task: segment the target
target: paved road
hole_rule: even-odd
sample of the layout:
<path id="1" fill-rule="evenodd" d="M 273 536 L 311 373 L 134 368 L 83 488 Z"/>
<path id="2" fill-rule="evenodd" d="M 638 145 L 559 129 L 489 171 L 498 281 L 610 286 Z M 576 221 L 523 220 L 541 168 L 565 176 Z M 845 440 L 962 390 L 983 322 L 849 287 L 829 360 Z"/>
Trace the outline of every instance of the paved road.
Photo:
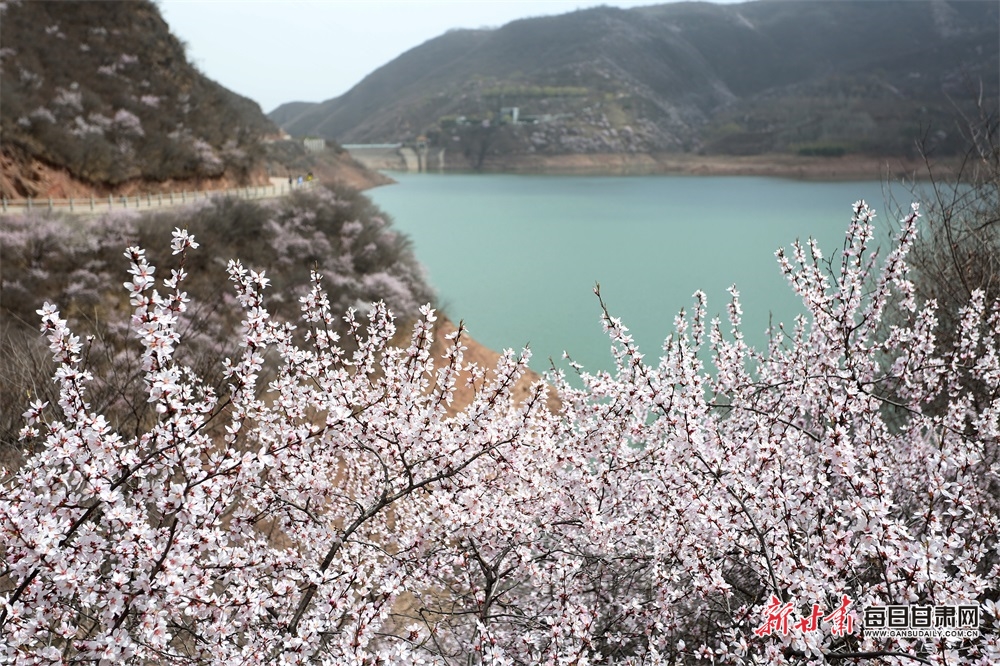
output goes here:
<path id="1" fill-rule="evenodd" d="M 292 191 L 313 186 L 313 182 L 296 183 L 289 184 L 287 179 L 271 178 L 271 185 L 219 190 L 186 191 L 101 198 L 95 197 L 64 199 L 3 199 L 0 203 L 0 214 L 15 214 L 30 211 L 46 210 L 83 215 L 95 215 L 114 210 L 151 210 L 176 207 L 215 197 L 233 197 L 250 200 L 271 199 L 287 195 Z"/>

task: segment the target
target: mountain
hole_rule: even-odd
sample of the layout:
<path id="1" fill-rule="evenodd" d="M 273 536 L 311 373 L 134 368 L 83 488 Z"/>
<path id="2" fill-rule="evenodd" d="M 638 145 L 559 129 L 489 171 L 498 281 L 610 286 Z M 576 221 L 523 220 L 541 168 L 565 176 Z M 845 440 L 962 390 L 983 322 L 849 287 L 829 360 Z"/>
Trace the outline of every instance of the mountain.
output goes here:
<path id="1" fill-rule="evenodd" d="M 286 124 L 292 122 L 301 115 L 315 106 L 315 104 L 310 102 L 289 102 L 282 105 L 267 115 L 273 122 L 279 125 Z"/>
<path id="2" fill-rule="evenodd" d="M 315 104 L 298 102 L 277 108 L 269 116 L 292 135 L 325 136 L 348 144 L 426 140 L 468 166 L 481 166 L 496 156 L 681 152 L 736 155 L 765 153 L 907 155 L 920 139 L 939 152 L 955 151 L 963 144 L 956 128 L 956 111 L 970 112 L 973 98 L 997 99 L 1000 5 L 992 1 L 898 0 L 869 1 L 831 0 L 800 2 L 766 0 L 735 5 L 690 2 L 626 9 L 599 7 L 557 16 L 519 20 L 493 30 L 454 30 L 418 46 L 372 73 L 343 96 Z"/>
<path id="3" fill-rule="evenodd" d="M 148 0 L 121 2 L 64 1 L 44 2 L 9 0 L 0 4 L 0 137 L 0 163 L 3 167 L 0 191 L 5 197 L 63 195 L 59 190 L 116 190 L 140 182 L 150 187 L 172 181 L 246 184 L 267 180 L 263 165 L 265 139 L 280 133 L 253 100 L 237 95 L 204 76 L 188 62 L 183 45 L 171 34 L 156 5 Z"/>

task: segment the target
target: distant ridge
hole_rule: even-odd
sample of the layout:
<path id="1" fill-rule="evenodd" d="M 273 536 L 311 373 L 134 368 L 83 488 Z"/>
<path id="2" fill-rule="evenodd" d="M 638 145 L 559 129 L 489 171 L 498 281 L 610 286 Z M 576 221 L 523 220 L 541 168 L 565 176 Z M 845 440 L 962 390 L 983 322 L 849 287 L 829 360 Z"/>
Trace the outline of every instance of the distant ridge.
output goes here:
<path id="1" fill-rule="evenodd" d="M 906 0 L 820 0 L 808 2 L 764 1 L 739 4 L 675 3 L 627 10 L 605 7 L 516 21 L 494 30 L 454 30 L 414 48 L 371 74 L 343 96 L 319 103 L 294 102 L 277 108 L 268 116 L 293 136 L 320 136 L 351 144 L 426 140 L 430 146 L 445 149 L 453 166 L 478 167 L 503 156 L 680 152 L 732 155 L 779 153 L 834 156 L 849 153 L 883 156 L 914 154 L 918 139 L 939 153 L 955 152 L 963 144 L 955 125 L 959 110 L 969 112 L 975 94 L 996 101 L 998 90 L 1000 5 L 993 1 Z"/>
<path id="2" fill-rule="evenodd" d="M 315 103 L 295 101 L 283 104 L 268 114 L 268 117 L 279 126 L 296 122 L 300 117 L 304 115 L 315 107 Z"/>

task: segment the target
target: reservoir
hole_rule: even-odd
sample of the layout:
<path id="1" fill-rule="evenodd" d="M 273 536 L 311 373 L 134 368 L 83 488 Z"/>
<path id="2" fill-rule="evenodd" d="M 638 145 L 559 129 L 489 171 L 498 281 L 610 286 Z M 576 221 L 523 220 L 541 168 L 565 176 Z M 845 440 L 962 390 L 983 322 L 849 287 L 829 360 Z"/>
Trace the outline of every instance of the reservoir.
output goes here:
<path id="1" fill-rule="evenodd" d="M 473 338 L 494 349 L 531 347 L 533 369 L 548 370 L 550 356 L 561 368 L 563 351 L 590 371 L 611 369 L 610 344 L 600 325 L 601 310 L 592 288 L 598 282 L 607 308 L 629 328 L 649 363 L 654 363 L 680 309 L 690 309 L 695 290 L 707 293 L 709 314 L 726 320 L 727 290 L 734 283 L 741 294 L 744 336 L 752 346 L 764 346 L 769 321 L 790 323 L 803 308 L 780 273 L 774 252 L 798 239 L 817 238 L 826 258 L 834 257 L 844 242 L 853 203 L 862 198 L 878 211 L 877 243 L 885 248 L 902 210 L 908 208 L 911 192 L 897 184 L 887 204 L 886 186 L 878 181 L 825 183 L 754 177 L 640 176 L 621 177 L 392 173 L 398 183 L 367 192 L 413 242 L 418 260 L 426 267 L 444 313 L 455 321 L 463 318 Z"/>

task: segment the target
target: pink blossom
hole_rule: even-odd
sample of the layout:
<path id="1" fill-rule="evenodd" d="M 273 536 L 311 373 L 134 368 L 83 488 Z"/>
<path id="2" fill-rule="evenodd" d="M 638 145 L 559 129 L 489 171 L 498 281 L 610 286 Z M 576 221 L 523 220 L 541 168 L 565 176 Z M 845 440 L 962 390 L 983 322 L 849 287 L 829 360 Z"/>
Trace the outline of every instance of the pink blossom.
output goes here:
<path id="1" fill-rule="evenodd" d="M 858 201 L 835 271 L 824 270 L 816 243 L 796 244 L 777 261 L 808 313 L 764 350 L 752 349 L 742 336 L 739 291 L 731 289 L 726 320 L 708 320 L 704 293 L 695 293 L 693 312 L 679 315 L 658 359 L 647 356 L 597 293 L 615 371 L 579 374 L 574 385 L 560 370 L 513 397 L 529 355 L 506 350 L 489 370 L 466 365 L 463 325 L 434 353 L 435 311 L 425 305 L 404 343 L 388 306 L 382 301 L 338 317 L 315 271 L 294 326 L 268 311 L 264 273 L 232 260 L 227 269 L 243 311 L 240 352 L 222 363 L 229 389 L 219 397 L 179 360 L 186 253 L 197 245 L 179 228 L 170 243 L 179 263 L 162 282 L 140 247 L 128 247 L 132 332 L 141 347 L 145 397 L 156 407 L 148 422 L 123 432 L 88 402 L 91 377 L 79 339 L 51 303 L 38 310 L 57 367 L 58 405 L 30 404 L 24 436 L 34 438 L 26 463 L 5 479 L 0 500 L 0 649 L 10 660 L 253 663 L 434 663 L 521 664 L 819 663 L 870 658 L 890 663 L 988 664 L 1000 659 L 996 607 L 1000 502 L 995 491 L 1000 402 L 976 403 L 966 376 L 992 381 L 1000 375 L 1000 307 L 976 293 L 961 314 L 957 344 L 945 347 L 935 339 L 935 305 L 912 302 L 905 257 L 917 228 L 916 210 L 903 221 L 896 245 L 882 260 L 872 258 L 872 211 Z M 980 638 L 961 642 L 875 638 L 856 622 L 856 609 L 907 604 L 980 607 Z M 883 336 L 883 312 L 902 301 L 908 318 Z M 462 373 L 472 376 L 467 404 L 455 400 Z M 560 407 L 545 404 L 554 391 Z"/>

